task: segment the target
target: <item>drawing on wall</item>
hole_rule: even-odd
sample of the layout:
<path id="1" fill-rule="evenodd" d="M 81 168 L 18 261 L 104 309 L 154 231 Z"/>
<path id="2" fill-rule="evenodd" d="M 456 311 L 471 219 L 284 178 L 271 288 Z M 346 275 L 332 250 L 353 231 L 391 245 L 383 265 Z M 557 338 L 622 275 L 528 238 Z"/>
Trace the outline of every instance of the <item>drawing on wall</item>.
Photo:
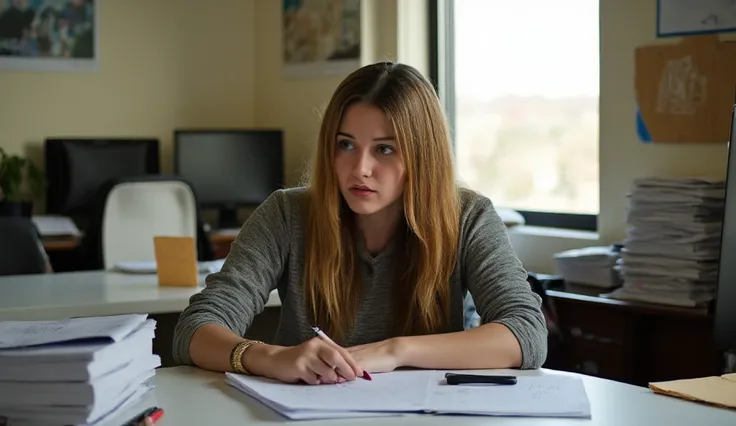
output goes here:
<path id="1" fill-rule="evenodd" d="M 288 76 L 315 76 L 349 72 L 360 67 L 361 43 L 360 0 L 283 0 L 283 58 L 284 74 Z"/>
<path id="2" fill-rule="evenodd" d="M 697 107 L 705 104 L 707 96 L 707 77 L 699 73 L 692 57 L 688 55 L 678 59 L 669 60 L 663 68 L 659 86 L 657 112 L 676 115 L 694 115 Z"/>
<path id="3" fill-rule="evenodd" d="M 657 43 L 639 46 L 635 49 L 634 86 L 636 101 L 636 120 L 637 132 L 641 141 L 647 143 L 722 143 L 729 140 L 734 99 L 733 89 L 736 84 L 736 42 L 720 41 L 717 34 L 684 37 L 679 43 Z"/>
<path id="4" fill-rule="evenodd" d="M 657 35 L 661 37 L 680 36 L 698 34 L 728 32 L 736 31 L 736 0 L 657 0 Z"/>
<path id="5" fill-rule="evenodd" d="M 0 69 L 55 71 L 87 70 L 97 70 L 97 55 L 96 0 L 0 0 Z"/>

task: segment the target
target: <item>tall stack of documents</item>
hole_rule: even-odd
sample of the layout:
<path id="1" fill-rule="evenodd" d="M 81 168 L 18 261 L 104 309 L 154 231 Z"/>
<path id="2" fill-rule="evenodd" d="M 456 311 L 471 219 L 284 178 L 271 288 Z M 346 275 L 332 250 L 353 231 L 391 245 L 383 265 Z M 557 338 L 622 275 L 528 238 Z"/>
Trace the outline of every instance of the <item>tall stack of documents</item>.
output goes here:
<path id="1" fill-rule="evenodd" d="M 704 305 L 714 299 L 716 290 L 721 231 L 725 197 L 725 181 L 690 178 L 644 178 L 635 180 L 632 192 L 628 195 L 627 234 L 620 264 L 624 282 L 623 287 L 611 293 L 611 297 L 680 306 L 693 307 Z"/>
<path id="2" fill-rule="evenodd" d="M 155 331 L 155 321 L 144 315 L 118 315 L 120 316 L 83 318 L 58 321 L 12 321 L 0 322 L 0 424 L 5 420 L 12 425 L 90 425 L 100 423 L 138 400 L 151 388 L 150 382 L 161 359 L 153 353 L 152 343 Z"/>
<path id="3" fill-rule="evenodd" d="M 458 414 L 491 416 L 583 418 L 591 418 L 590 403 L 581 377 L 559 374 L 545 374 L 534 376 L 520 376 L 514 385 L 448 385 L 444 377 L 446 372 L 431 370 L 410 371 L 398 371 L 373 375 L 371 381 L 357 380 L 338 384 L 316 385 L 288 384 L 260 377 L 226 373 L 226 383 L 266 405 L 284 417 L 294 420 L 385 416 L 394 416 L 407 413 Z"/>

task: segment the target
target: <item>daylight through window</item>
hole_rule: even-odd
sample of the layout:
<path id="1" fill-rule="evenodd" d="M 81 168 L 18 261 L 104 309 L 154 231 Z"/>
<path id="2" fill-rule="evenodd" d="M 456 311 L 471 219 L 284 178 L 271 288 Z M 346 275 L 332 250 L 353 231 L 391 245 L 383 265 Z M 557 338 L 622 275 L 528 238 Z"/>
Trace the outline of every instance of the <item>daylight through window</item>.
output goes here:
<path id="1" fill-rule="evenodd" d="M 566 213 L 597 214 L 599 209 L 598 112 L 599 84 L 599 23 L 598 0 L 454 0 L 454 7 L 454 107 L 454 129 L 459 176 L 464 183 L 490 197 L 496 206 L 529 211 Z"/>

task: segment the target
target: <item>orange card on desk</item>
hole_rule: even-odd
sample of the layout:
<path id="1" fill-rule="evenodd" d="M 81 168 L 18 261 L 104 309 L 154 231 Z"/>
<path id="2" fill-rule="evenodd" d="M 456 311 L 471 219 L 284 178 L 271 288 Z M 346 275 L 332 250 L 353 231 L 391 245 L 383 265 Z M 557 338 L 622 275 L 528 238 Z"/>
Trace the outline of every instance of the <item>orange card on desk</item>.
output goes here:
<path id="1" fill-rule="evenodd" d="M 154 239 L 154 246 L 157 269 L 158 280 L 160 286 L 191 286 L 196 287 L 198 284 L 198 270 L 195 240 L 191 237 L 156 236 Z"/>

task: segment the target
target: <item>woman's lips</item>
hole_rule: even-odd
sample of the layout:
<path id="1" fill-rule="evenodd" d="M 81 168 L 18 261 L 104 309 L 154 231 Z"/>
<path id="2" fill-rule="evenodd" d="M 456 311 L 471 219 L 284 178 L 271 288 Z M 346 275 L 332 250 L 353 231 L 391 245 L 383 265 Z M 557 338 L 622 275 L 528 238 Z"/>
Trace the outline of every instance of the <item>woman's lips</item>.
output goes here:
<path id="1" fill-rule="evenodd" d="M 358 197 L 364 198 L 369 196 L 376 192 L 366 187 L 351 187 L 349 190 L 352 194 Z"/>

